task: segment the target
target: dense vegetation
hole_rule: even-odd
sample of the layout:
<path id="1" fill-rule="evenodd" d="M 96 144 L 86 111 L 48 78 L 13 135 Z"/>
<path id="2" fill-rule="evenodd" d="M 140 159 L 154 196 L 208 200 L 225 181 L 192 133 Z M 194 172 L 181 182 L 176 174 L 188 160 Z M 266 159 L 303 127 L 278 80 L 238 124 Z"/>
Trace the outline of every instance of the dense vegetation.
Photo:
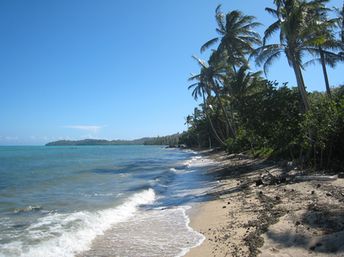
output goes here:
<path id="1" fill-rule="evenodd" d="M 178 146 L 179 142 L 179 137 L 180 139 L 181 134 L 177 133 L 176 134 L 165 136 L 160 137 L 160 136 L 152 138 L 149 139 L 144 142 L 144 145 L 165 145 L 173 147 Z"/>
<path id="2" fill-rule="evenodd" d="M 193 57 L 200 66 L 200 72 L 190 77 L 192 83 L 189 87 L 194 98 L 203 101 L 187 119 L 188 130 L 181 137 L 179 142 L 194 147 L 223 147 L 230 153 L 247 152 L 259 156 L 288 159 L 314 168 L 339 170 L 344 161 L 344 87 L 331 88 L 327 71 L 328 66 L 333 67 L 344 60 L 344 41 L 343 9 L 328 9 L 329 0 L 274 0 L 274 8 L 267 7 L 266 11 L 274 17 L 275 22 L 266 28 L 264 35 L 260 35 L 255 30 L 260 24 L 254 16 L 248 16 L 237 10 L 224 13 L 219 5 L 215 12 L 218 36 L 205 43 L 201 48 L 201 52 L 211 50 L 209 60 L 206 61 Z M 286 58 L 295 75 L 297 83 L 296 87 L 290 87 L 286 84 L 266 80 L 261 73 L 268 73 L 268 67 L 282 57 Z M 324 76 L 324 92 L 307 92 L 303 74 L 307 65 L 320 63 Z M 249 65 L 255 63 L 262 68 L 262 72 L 252 71 Z"/>

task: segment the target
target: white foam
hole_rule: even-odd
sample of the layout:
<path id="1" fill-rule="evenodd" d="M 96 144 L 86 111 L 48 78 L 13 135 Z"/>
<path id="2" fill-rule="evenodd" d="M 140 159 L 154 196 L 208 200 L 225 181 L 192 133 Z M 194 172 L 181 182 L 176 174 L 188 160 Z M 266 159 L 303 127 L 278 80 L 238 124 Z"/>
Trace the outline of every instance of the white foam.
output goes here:
<path id="1" fill-rule="evenodd" d="M 190 206 L 181 206 L 179 207 L 160 209 L 156 208 L 152 210 L 143 211 L 138 213 L 127 221 L 116 224 L 102 236 L 98 238 L 92 246 L 92 251 L 82 253 L 82 257 L 105 256 L 121 256 L 140 257 L 144 256 L 155 257 L 180 257 L 185 255 L 190 249 L 199 245 L 204 241 L 205 237 L 201 234 L 194 230 L 189 226 L 190 220 L 186 213 Z"/>
<path id="2" fill-rule="evenodd" d="M 198 154 L 198 152 L 190 149 L 185 149 L 182 151 L 194 154 Z"/>
<path id="3" fill-rule="evenodd" d="M 38 205 L 37 206 L 33 206 L 29 205 L 30 206 L 27 206 L 23 208 L 18 208 L 14 210 L 14 213 L 27 212 L 33 211 L 37 211 L 42 209 L 42 207 Z"/>
<path id="4" fill-rule="evenodd" d="M 186 210 L 190 209 L 192 207 L 188 206 L 184 208 L 183 209 L 183 214 L 185 218 L 185 224 L 188 230 L 193 233 L 196 234 L 197 237 L 199 237 L 199 239 L 195 244 L 190 247 L 189 247 L 182 248 L 181 252 L 175 257 L 181 257 L 186 255 L 191 249 L 201 245 L 204 241 L 206 238 L 204 235 L 196 231 L 191 227 L 190 226 L 190 219 L 188 215 L 186 214 Z"/>
<path id="5" fill-rule="evenodd" d="M 216 165 L 216 161 L 213 160 L 202 156 L 195 156 L 190 159 L 184 162 L 185 165 L 189 168 L 197 168 L 208 167 Z"/>
<path id="6" fill-rule="evenodd" d="M 12 256 L 31 257 L 72 257 L 78 253 L 89 249 L 92 241 L 95 237 L 102 234 L 114 224 L 125 221 L 134 215 L 137 210 L 139 205 L 152 203 L 155 199 L 155 195 L 154 190 L 149 189 L 139 193 L 135 194 L 124 203 L 116 208 L 107 209 L 95 212 L 82 211 L 69 214 L 51 214 L 41 219 L 27 229 L 32 238 L 41 241 L 38 244 L 24 247 L 22 243 L 18 243 L 16 250 Z M 6 249 L 10 250 L 10 246 Z"/>

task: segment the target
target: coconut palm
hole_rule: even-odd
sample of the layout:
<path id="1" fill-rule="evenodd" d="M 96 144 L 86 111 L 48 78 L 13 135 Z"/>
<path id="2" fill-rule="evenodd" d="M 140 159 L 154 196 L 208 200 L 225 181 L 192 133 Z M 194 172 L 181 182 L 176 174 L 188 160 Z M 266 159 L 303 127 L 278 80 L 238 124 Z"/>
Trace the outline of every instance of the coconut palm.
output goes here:
<path id="1" fill-rule="evenodd" d="M 221 10 L 221 4 L 216 9 L 215 13 L 215 17 L 218 27 L 217 25 L 216 31 L 218 32 L 219 36 L 212 39 L 205 43 L 201 48 L 201 52 L 203 52 L 210 47 L 218 43 L 217 51 L 225 55 L 226 55 L 228 63 L 229 63 L 235 71 L 235 67 L 247 64 L 247 60 L 244 55 L 250 54 L 253 50 L 255 44 L 261 44 L 260 35 L 256 32 L 252 30 L 261 24 L 256 22 L 254 16 L 248 16 L 237 10 L 231 11 L 225 15 Z"/>
<path id="2" fill-rule="evenodd" d="M 344 48 L 343 46 L 344 42 L 344 2 L 343 0 L 343 4 L 341 8 L 335 7 L 333 7 L 333 11 L 335 12 L 337 18 L 337 22 L 338 32 L 337 30 L 338 37 L 339 37 L 342 44 L 342 50 L 341 48 L 342 52 Z"/>
<path id="3" fill-rule="evenodd" d="M 207 103 L 207 98 L 211 96 L 211 89 L 207 80 L 201 70 L 201 73 L 196 75 L 191 74 L 193 75 L 189 78 L 189 81 L 196 81 L 195 83 L 191 84 L 188 88 L 189 90 L 192 89 L 192 95 L 195 100 L 198 100 L 199 97 L 201 97 L 203 101 L 203 109 L 210 125 L 212 131 L 217 141 L 223 146 L 225 146 L 225 142 L 223 141 L 226 139 L 222 139 L 217 132 L 214 125 L 209 113 L 209 109 L 212 107 Z M 207 67 L 207 64 L 203 61 L 199 59 L 196 59 L 199 64 L 203 67 Z"/>
<path id="4" fill-rule="evenodd" d="M 245 65 L 241 67 L 240 67 L 237 73 L 230 76 L 229 75 L 225 82 L 226 88 L 226 89 L 231 97 L 240 102 L 242 98 L 253 92 L 257 81 L 261 79 L 261 72 L 249 72 L 249 67 Z"/>
<path id="5" fill-rule="evenodd" d="M 266 74 L 270 65 L 284 53 L 286 55 L 289 65 L 293 68 L 297 82 L 298 88 L 301 95 L 305 111 L 309 110 L 309 104 L 305 85 L 302 73 L 303 66 L 302 65 L 302 58 L 305 52 L 307 52 L 309 44 L 306 41 L 307 36 L 312 33 L 312 29 L 307 22 L 307 13 L 310 7 L 310 3 L 303 0 L 275 0 L 276 9 L 270 8 L 266 8 L 266 11 L 274 17 L 277 20 L 265 30 L 263 40 L 263 45 L 255 50 L 252 55 L 256 57 L 256 61 L 258 65 L 263 65 L 264 71 Z M 271 44 L 266 44 L 267 40 L 279 30 L 279 43 Z"/>
<path id="6" fill-rule="evenodd" d="M 341 46 L 341 52 L 339 53 L 341 56 L 342 58 L 344 55 L 344 2 L 343 0 L 343 4 L 342 8 L 338 8 L 334 7 L 334 10 L 337 16 L 337 20 L 338 22 L 337 26 L 339 30 L 338 33 L 338 35 L 340 39 L 342 45 Z"/>
<path id="7" fill-rule="evenodd" d="M 191 78 L 191 79 L 200 79 L 208 85 L 209 93 L 213 92 L 225 119 L 226 129 L 226 138 L 229 137 L 229 131 L 234 139 L 236 137 L 236 133 L 225 108 L 221 96 L 221 90 L 222 92 L 221 86 L 224 79 L 224 68 L 220 65 L 215 65 L 219 63 L 218 61 L 214 61 L 212 65 L 194 56 L 193 58 L 196 60 L 201 67 L 201 73 Z M 213 55 L 217 53 L 215 52 L 210 58 L 210 60 L 214 59 Z"/>
<path id="8" fill-rule="evenodd" d="M 307 64 L 318 62 L 321 64 L 323 72 L 325 83 L 327 95 L 331 98 L 331 93 L 328 75 L 326 65 L 333 67 L 335 66 L 337 62 L 343 59 L 340 55 L 336 53 L 341 49 L 342 43 L 336 39 L 335 31 L 337 27 L 339 20 L 338 18 L 328 19 L 328 12 L 331 10 L 324 5 L 330 1 L 328 0 L 316 0 L 312 2 L 313 6 L 309 11 L 308 16 L 308 22 L 313 29 L 313 33 L 308 36 L 309 49 L 308 49 L 310 53 L 316 56 L 316 58 L 306 63 Z"/>

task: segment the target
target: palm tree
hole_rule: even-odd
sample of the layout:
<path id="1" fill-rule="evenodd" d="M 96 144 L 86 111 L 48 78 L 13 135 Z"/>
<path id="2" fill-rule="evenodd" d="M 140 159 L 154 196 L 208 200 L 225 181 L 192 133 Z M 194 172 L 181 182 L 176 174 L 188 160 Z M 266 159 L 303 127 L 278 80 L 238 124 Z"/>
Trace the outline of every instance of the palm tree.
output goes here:
<path id="1" fill-rule="evenodd" d="M 312 30 L 307 23 L 307 13 L 310 7 L 310 3 L 303 0 L 275 0 L 276 9 L 266 8 L 267 12 L 277 19 L 274 23 L 269 26 L 264 32 L 263 45 L 255 50 L 252 55 L 256 57 L 256 64 L 263 65 L 265 74 L 267 72 L 268 68 L 276 59 L 280 57 L 283 52 L 286 55 L 289 65 L 293 68 L 297 82 L 298 87 L 303 103 L 305 112 L 309 110 L 309 104 L 306 89 L 302 73 L 303 66 L 302 65 L 302 58 L 305 51 L 308 51 L 308 42 L 306 42 L 306 37 L 311 34 Z M 266 44 L 267 41 L 275 32 L 279 32 L 279 43 L 273 44 Z"/>
<path id="2" fill-rule="evenodd" d="M 341 40 L 343 44 L 344 42 L 344 2 L 343 0 L 343 4 L 340 14 L 341 25 L 340 23 L 341 31 Z"/>
<path id="3" fill-rule="evenodd" d="M 235 129 L 232 124 L 222 101 L 221 94 L 221 85 L 224 78 L 224 71 L 222 65 L 215 65 L 221 62 L 217 61 L 214 61 L 213 64 L 209 64 L 202 60 L 194 56 L 193 57 L 198 63 L 201 67 L 201 72 L 200 74 L 190 78 L 191 80 L 196 79 L 200 79 L 208 85 L 209 93 L 213 92 L 225 119 L 226 129 L 226 133 L 225 138 L 229 137 L 229 131 L 234 139 L 236 135 Z M 215 53 L 210 57 L 210 61 L 214 58 L 214 54 L 217 52 L 213 52 Z"/>
<path id="4" fill-rule="evenodd" d="M 337 19 L 338 23 L 337 25 L 339 29 L 339 34 L 338 32 L 341 42 L 341 52 L 339 53 L 343 59 L 344 53 L 344 2 L 343 0 L 343 4 L 342 8 L 334 8 L 334 12 L 335 11 L 337 15 Z"/>
<path id="5" fill-rule="evenodd" d="M 207 102 L 207 98 L 211 96 L 211 89 L 210 89 L 208 81 L 204 78 L 204 73 L 203 75 L 201 70 L 201 73 L 196 75 L 192 75 L 189 79 L 189 81 L 197 81 L 188 87 L 189 90 L 193 88 L 192 94 L 193 98 L 197 101 L 199 97 L 202 97 L 203 101 L 203 107 L 205 115 L 207 118 L 213 133 L 216 139 L 220 144 L 220 145 L 225 146 L 225 142 L 223 141 L 226 139 L 222 139 L 217 132 L 214 125 L 209 113 L 209 109 L 210 107 Z M 198 63 L 203 67 L 206 67 L 206 63 L 203 61 L 199 59 L 197 59 Z"/>
<path id="6" fill-rule="evenodd" d="M 248 16 L 237 10 L 231 11 L 225 15 L 221 10 L 221 4 L 216 9 L 215 13 L 215 17 L 218 27 L 217 25 L 216 31 L 218 32 L 219 36 L 212 39 L 205 43 L 201 48 L 201 52 L 203 52 L 210 47 L 217 43 L 218 43 L 217 51 L 224 55 L 227 57 L 227 61 L 232 67 L 235 72 L 237 66 L 247 64 L 247 60 L 244 55 L 250 54 L 254 49 L 254 44 L 261 44 L 260 35 L 256 32 L 252 30 L 261 24 L 255 21 L 255 16 Z"/>
<path id="7" fill-rule="evenodd" d="M 260 80 L 261 72 L 249 72 L 249 67 L 245 65 L 241 67 L 240 67 L 237 73 L 232 75 L 233 76 L 228 76 L 227 80 L 225 82 L 226 88 L 230 96 L 234 99 L 239 102 L 241 102 L 243 98 L 252 92 L 253 92 L 257 81 Z"/>
<path id="8" fill-rule="evenodd" d="M 324 5 L 330 1 L 328 0 L 316 0 L 312 2 L 313 6 L 310 10 L 308 19 L 310 24 L 313 29 L 313 33 L 308 37 L 309 49 L 308 47 L 309 52 L 316 56 L 316 58 L 306 63 L 306 64 L 313 63 L 316 61 L 320 63 L 322 67 L 326 90 L 328 96 L 331 97 L 331 93 L 329 81 L 327 71 L 326 65 L 334 67 L 338 61 L 342 59 L 338 54 L 334 52 L 340 50 L 342 43 L 336 39 L 335 30 L 338 24 L 339 18 L 329 19 L 327 13 L 331 10 Z"/>

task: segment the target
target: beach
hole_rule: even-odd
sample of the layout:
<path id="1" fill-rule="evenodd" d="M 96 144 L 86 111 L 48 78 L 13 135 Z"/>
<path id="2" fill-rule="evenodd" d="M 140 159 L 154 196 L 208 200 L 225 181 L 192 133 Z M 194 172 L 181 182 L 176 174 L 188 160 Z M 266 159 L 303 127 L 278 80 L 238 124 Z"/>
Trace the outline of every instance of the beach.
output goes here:
<path id="1" fill-rule="evenodd" d="M 243 155 L 227 155 L 223 152 L 210 154 L 205 157 L 215 160 L 218 164 L 208 169 L 218 184 L 207 193 L 211 196 L 209 200 L 196 204 L 191 215 L 191 227 L 203 234 L 206 238 L 201 245 L 192 249 L 185 257 L 226 256 L 262 256 L 266 257 L 275 256 L 323 256 L 344 257 L 344 179 L 326 175 L 320 174 L 310 176 L 308 171 L 299 170 L 290 163 L 282 162 L 274 162 L 260 159 L 256 159 Z"/>
<path id="2" fill-rule="evenodd" d="M 344 182 L 342 177 L 310 173 L 285 162 L 275 162 L 262 159 L 255 159 L 242 154 L 230 155 L 222 151 L 196 151 L 154 146 L 119 146 L 59 147 L 48 148 L 38 146 L 34 147 L 3 147 L 1 152 L 2 164 L 2 181 L 7 181 L 8 186 L 1 189 L 0 194 L 2 200 L 0 224 L 0 256 L 43 257 L 55 257 L 59 256 L 74 257 L 117 256 L 126 257 L 169 257 L 280 256 L 328 256 L 335 257 L 344 256 Z M 23 172 L 37 176 L 22 176 Z M 21 169 L 25 160 L 26 169 Z"/>

